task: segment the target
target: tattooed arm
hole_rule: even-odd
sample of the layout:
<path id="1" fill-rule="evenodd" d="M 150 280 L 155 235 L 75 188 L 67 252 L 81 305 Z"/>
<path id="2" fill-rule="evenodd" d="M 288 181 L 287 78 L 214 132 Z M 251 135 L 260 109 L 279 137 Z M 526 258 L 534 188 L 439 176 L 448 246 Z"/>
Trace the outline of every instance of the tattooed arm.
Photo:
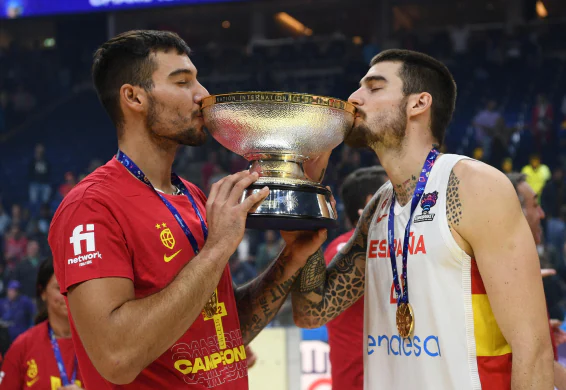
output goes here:
<path id="1" fill-rule="evenodd" d="M 326 231 L 300 233 L 301 239 L 286 246 L 277 258 L 263 273 L 252 281 L 242 286 L 234 288 L 242 335 L 245 345 L 249 344 L 266 325 L 270 323 L 286 299 L 293 284 L 298 276 L 305 261 L 314 250 L 322 245 L 326 238 Z M 300 253 L 307 253 L 306 256 Z"/>
<path id="2" fill-rule="evenodd" d="M 293 314 L 296 325 L 303 328 L 313 328 L 322 326 L 345 310 L 364 295 L 365 281 L 366 243 L 370 223 L 376 208 L 379 197 L 375 196 L 366 207 L 350 240 L 337 254 L 327 268 L 321 248 L 311 256 L 301 271 L 292 291 Z"/>

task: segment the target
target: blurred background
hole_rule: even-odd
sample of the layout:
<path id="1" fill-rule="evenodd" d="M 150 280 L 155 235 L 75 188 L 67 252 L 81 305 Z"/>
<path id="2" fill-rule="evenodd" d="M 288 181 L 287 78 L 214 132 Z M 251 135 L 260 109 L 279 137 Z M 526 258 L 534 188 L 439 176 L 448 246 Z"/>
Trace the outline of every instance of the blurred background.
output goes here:
<path id="1" fill-rule="evenodd" d="M 539 247 L 542 267 L 557 269 L 557 275 L 544 279 L 551 318 L 564 319 L 566 288 L 566 188 L 563 172 L 566 162 L 566 4 L 564 0 L 230 0 L 0 0 L 0 298 L 5 296 L 9 280 L 18 280 L 20 293 L 35 298 L 35 277 L 39 260 L 50 254 L 46 238 L 51 218 L 59 203 L 78 181 L 111 158 L 116 151 L 115 130 L 97 99 L 90 78 L 91 57 L 97 46 L 118 33 L 132 29 L 159 29 L 177 32 L 194 49 L 191 58 L 199 70 L 199 80 L 211 94 L 244 90 L 275 90 L 313 93 L 347 99 L 367 70 L 370 59 L 382 49 L 403 48 L 421 51 L 442 60 L 452 71 L 459 89 L 455 115 L 447 133 L 444 152 L 466 154 L 506 172 L 525 171 L 546 212 L 544 244 Z M 325 329 L 298 331 L 292 324 L 289 306 L 285 306 L 270 328 L 254 344 L 259 363 L 250 370 L 251 389 L 265 389 L 262 381 L 269 380 L 270 388 L 293 389 L 330 390 L 328 354 Z M 207 192 L 214 181 L 246 167 L 246 161 L 221 147 L 210 137 L 205 147 L 181 149 L 174 167 L 178 173 Z M 230 263 L 235 282 L 240 284 L 258 275 L 281 248 L 279 233 L 249 231 Z M 339 188 L 344 177 L 357 168 L 379 164 L 373 152 L 341 146 L 333 153 L 324 183 L 331 186 L 341 211 Z M 342 213 L 340 228 L 329 233 L 329 240 L 349 229 Z M 4 353 L 11 340 L 2 335 L 0 352 Z M 0 317 L 8 322 L 7 315 L 0 304 Z"/>

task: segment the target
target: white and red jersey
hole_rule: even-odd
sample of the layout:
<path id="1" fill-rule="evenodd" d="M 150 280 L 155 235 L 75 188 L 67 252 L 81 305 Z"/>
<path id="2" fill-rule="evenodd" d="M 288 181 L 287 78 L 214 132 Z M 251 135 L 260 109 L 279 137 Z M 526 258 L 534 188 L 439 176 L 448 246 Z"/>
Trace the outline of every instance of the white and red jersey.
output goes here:
<path id="1" fill-rule="evenodd" d="M 367 345 L 364 355 L 364 388 L 368 390 L 456 390 L 510 390 L 512 360 L 511 349 L 497 325 L 475 260 L 465 253 L 454 240 L 447 221 L 447 187 L 452 168 L 463 156 L 444 154 L 438 158 L 430 174 L 423 196 L 412 217 L 407 270 L 409 297 L 414 313 L 415 324 L 413 336 L 403 339 L 399 336 L 396 326 L 396 311 L 397 307 L 387 240 L 389 212 L 394 188 L 389 182 L 377 192 L 378 206 L 369 230 L 366 272 L 364 330 Z M 411 209 L 411 201 L 403 207 L 396 201 L 394 243 L 398 272 L 401 277 L 403 239 Z"/>

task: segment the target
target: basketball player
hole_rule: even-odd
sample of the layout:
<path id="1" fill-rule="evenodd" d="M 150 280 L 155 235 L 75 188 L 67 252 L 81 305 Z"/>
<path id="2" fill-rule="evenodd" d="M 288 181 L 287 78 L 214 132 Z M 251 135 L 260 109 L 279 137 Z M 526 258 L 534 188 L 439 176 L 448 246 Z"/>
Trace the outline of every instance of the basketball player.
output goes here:
<path id="1" fill-rule="evenodd" d="M 544 211 L 539 203 L 537 194 L 527 182 L 527 176 L 521 173 L 513 173 L 506 174 L 513 186 L 517 194 L 524 214 L 527 221 L 535 242 L 538 246 L 542 241 L 542 231 L 541 220 L 545 218 Z M 566 390 L 566 368 L 557 361 L 558 357 L 555 344 L 553 339 L 554 361 L 554 385 L 559 390 Z M 543 277 L 556 274 L 555 270 L 549 269 L 542 269 L 541 273 Z M 551 332 L 553 331 L 551 324 Z"/>
<path id="2" fill-rule="evenodd" d="M 327 323 L 330 351 L 329 357 L 331 365 L 332 385 L 333 389 L 363 390 L 363 321 L 364 303 L 362 298 L 331 321 Z M 341 197 L 344 203 L 346 217 L 352 226 L 356 226 L 361 212 L 376 192 L 387 180 L 383 167 L 375 167 L 361 168 L 351 173 L 345 178 L 341 188 Z M 344 246 L 354 233 L 353 229 L 333 240 L 328 246 L 324 254 L 327 266 L 335 256 L 340 248 Z"/>
<path id="3" fill-rule="evenodd" d="M 354 126 L 346 141 L 353 146 L 369 146 L 375 151 L 390 180 L 375 196 L 366 208 L 351 239 L 326 269 L 322 254 L 314 254 L 303 269 L 293 298 L 295 322 L 303 328 L 323 325 L 353 304 L 365 293 L 364 331 L 366 335 L 364 388 L 393 390 L 552 389 L 552 354 L 539 263 L 534 241 L 512 185 L 502 173 L 485 164 L 455 155 L 438 155 L 454 109 L 456 90 L 452 75 L 442 63 L 426 55 L 406 50 L 388 50 L 375 56 L 368 72 L 349 100 L 358 108 Z"/>
<path id="4" fill-rule="evenodd" d="M 208 200 L 196 186 L 171 173 L 171 168 L 179 145 L 199 146 L 206 140 L 199 104 L 209 93 L 197 80 L 197 70 L 189 58 L 190 51 L 185 42 L 174 33 L 153 31 L 132 31 L 119 35 L 103 44 L 95 54 L 92 74 L 98 96 L 117 129 L 119 150 L 116 157 L 87 177 L 67 195 L 54 216 L 49 235 L 57 279 L 70 311 L 71 331 L 86 389 L 195 389 L 248 390 L 245 346 L 269 323 L 283 302 L 301 267 L 325 240 L 325 232 L 302 233 L 303 239 L 288 246 L 262 275 L 242 288 L 233 288 L 227 263 L 243 237 L 247 212 L 268 194 L 267 188 L 240 204 L 239 199 L 244 189 L 258 178 L 246 171 L 226 177 L 212 186 Z"/>

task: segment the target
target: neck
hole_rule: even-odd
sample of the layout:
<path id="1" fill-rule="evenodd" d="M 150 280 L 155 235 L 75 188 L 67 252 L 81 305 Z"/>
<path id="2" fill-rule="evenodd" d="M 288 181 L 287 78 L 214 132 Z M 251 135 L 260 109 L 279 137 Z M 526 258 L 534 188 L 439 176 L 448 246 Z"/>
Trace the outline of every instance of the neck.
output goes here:
<path id="1" fill-rule="evenodd" d="M 374 149 L 393 186 L 396 199 L 402 207 L 411 200 L 423 166 L 427 156 L 433 146 L 433 142 L 422 142 L 420 139 L 418 144 L 412 143 L 406 137 L 402 145 L 398 148 L 385 147 L 379 146 Z"/>
<path id="2" fill-rule="evenodd" d="M 127 135 L 118 140 L 119 149 L 127 155 L 142 171 L 154 187 L 166 193 L 171 194 L 175 193 L 175 189 L 171 183 L 171 175 L 172 167 L 178 145 L 172 141 L 168 141 L 149 139 L 144 136 L 133 136 Z M 138 134 L 144 134 L 141 130 Z"/>
<path id="3" fill-rule="evenodd" d="M 51 313 L 49 315 L 49 323 L 53 331 L 56 338 L 71 338 L 71 333 L 69 321 L 67 316 L 62 316 Z"/>

